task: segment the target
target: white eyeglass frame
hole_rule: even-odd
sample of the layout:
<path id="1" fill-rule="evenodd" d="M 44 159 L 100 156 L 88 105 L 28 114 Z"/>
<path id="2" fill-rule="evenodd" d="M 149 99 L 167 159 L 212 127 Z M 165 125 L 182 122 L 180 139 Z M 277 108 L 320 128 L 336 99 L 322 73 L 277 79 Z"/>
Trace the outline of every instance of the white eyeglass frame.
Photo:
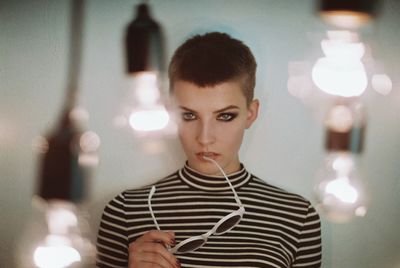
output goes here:
<path id="1" fill-rule="evenodd" d="M 168 249 L 172 254 L 177 253 L 185 253 L 194 251 L 203 246 L 207 241 L 209 236 L 214 235 L 220 235 L 229 231 L 238 225 L 241 220 L 242 220 L 245 209 L 243 205 L 240 200 L 238 195 L 222 168 L 220 167 L 216 161 L 210 158 L 204 156 L 205 159 L 214 163 L 220 170 L 223 175 L 227 181 L 234 195 L 236 203 L 239 207 L 239 209 L 230 213 L 218 221 L 211 230 L 201 235 L 193 236 L 186 239 L 182 241 L 174 247 Z M 239 220 L 230 228 L 219 233 L 217 233 L 217 230 L 220 225 L 229 219 L 236 216 L 239 216 Z M 157 221 L 154 214 L 151 203 L 151 199 L 154 194 L 157 188 L 153 185 L 149 194 L 148 199 L 148 206 L 154 223 L 157 229 L 161 231 Z M 202 240 L 203 242 L 197 246 L 197 247 L 187 251 L 178 250 L 186 244 L 196 240 Z"/>

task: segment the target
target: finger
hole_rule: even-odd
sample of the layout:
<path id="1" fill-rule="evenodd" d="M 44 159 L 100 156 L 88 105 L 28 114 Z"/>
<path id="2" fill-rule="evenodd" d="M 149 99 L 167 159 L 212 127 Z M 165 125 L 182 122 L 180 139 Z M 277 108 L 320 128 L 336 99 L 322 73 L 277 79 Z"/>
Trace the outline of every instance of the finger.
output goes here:
<path id="1" fill-rule="evenodd" d="M 175 256 L 168 251 L 162 244 L 153 242 L 138 242 L 136 241 L 130 245 L 129 250 L 129 257 L 136 256 L 135 261 L 139 260 L 142 261 L 150 262 L 152 261 L 162 266 L 173 267 L 179 267 L 180 265 L 178 261 Z M 150 259 L 143 257 L 145 256 L 149 257 L 148 253 L 149 254 L 154 254 L 158 257 L 155 259 Z"/>
<path id="2" fill-rule="evenodd" d="M 135 241 L 144 242 L 161 242 L 165 245 L 173 246 L 175 244 L 175 240 L 174 233 L 172 232 L 166 232 L 155 230 L 151 230 L 140 237 Z"/>
<path id="3" fill-rule="evenodd" d="M 175 256 L 167 250 L 168 249 L 161 244 L 159 243 L 146 243 L 141 249 L 142 252 L 151 253 L 156 253 L 160 255 L 174 267 L 177 267 L 179 263 Z"/>

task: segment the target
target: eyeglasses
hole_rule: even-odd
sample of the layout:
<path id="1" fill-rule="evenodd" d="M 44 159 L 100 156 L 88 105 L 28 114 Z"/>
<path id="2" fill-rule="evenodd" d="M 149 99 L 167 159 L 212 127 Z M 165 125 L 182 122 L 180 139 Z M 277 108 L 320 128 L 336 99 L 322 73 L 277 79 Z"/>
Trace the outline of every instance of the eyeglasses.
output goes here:
<path id="1" fill-rule="evenodd" d="M 184 240 L 174 247 L 168 249 L 172 253 L 185 253 L 193 251 L 203 246 L 211 235 L 221 235 L 229 231 L 239 224 L 242 218 L 245 211 L 244 207 L 241 202 L 234 188 L 223 170 L 216 161 L 210 158 L 204 156 L 203 158 L 214 163 L 219 169 L 227 181 L 234 195 L 236 202 L 239 207 L 239 209 L 230 213 L 217 222 L 213 228 L 207 232 L 203 234 L 191 237 Z M 155 225 L 158 230 L 161 230 L 154 215 L 151 204 L 151 199 L 154 194 L 156 190 L 156 186 L 152 186 L 148 199 L 148 204 L 151 215 Z"/>

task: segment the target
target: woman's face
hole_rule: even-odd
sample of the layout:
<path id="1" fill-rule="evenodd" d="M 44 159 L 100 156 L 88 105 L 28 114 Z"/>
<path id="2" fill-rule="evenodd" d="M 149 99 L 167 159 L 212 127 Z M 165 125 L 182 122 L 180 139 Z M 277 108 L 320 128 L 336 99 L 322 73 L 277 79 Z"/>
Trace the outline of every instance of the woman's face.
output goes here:
<path id="1" fill-rule="evenodd" d="M 240 170 L 240 163 L 238 154 L 242 141 L 245 129 L 250 127 L 253 122 L 257 117 L 259 101 L 255 100 L 247 107 L 246 99 L 241 90 L 241 83 L 234 81 L 221 83 L 211 87 L 200 87 L 190 82 L 182 81 L 176 81 L 174 84 L 173 94 L 177 112 L 179 137 L 185 153 L 187 157 L 189 166 L 199 172 L 210 175 L 221 175 L 215 164 L 204 159 L 204 155 L 217 161 L 227 174 Z"/>

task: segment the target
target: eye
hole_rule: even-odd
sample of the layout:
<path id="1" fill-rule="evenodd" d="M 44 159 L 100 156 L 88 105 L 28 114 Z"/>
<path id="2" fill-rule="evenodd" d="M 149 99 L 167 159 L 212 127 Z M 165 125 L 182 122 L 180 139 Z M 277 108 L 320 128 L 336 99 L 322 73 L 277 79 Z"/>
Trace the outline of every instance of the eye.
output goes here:
<path id="1" fill-rule="evenodd" d="M 185 121 L 191 121 L 196 119 L 197 118 L 195 114 L 191 112 L 184 112 L 186 113 L 182 113 L 182 119 Z"/>
<path id="2" fill-rule="evenodd" d="M 237 114 L 233 113 L 222 113 L 218 115 L 217 120 L 223 121 L 226 122 L 232 121 L 233 119 L 237 117 Z"/>

